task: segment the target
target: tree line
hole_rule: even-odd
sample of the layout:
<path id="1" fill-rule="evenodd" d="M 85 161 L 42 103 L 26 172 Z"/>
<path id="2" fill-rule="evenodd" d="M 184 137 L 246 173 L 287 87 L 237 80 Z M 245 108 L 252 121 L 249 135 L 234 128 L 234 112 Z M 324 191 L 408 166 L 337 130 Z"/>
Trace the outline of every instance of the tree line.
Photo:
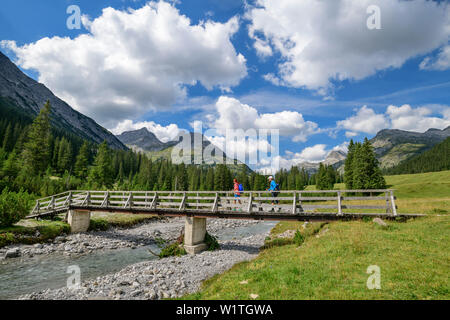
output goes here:
<path id="1" fill-rule="evenodd" d="M 46 196 L 69 190 L 83 189 L 136 190 L 188 191 L 205 190 L 232 190 L 234 177 L 242 184 L 245 190 L 263 191 L 268 188 L 267 176 L 254 172 L 248 173 L 246 165 L 240 165 L 237 170 L 220 163 L 216 166 L 175 164 L 168 159 L 152 160 L 143 153 L 126 150 L 112 150 L 105 141 L 99 145 L 52 129 L 50 118 L 51 106 L 48 101 L 38 115 L 32 122 L 27 118 L 10 112 L 0 122 L 0 135 L 2 143 L 0 147 L 0 191 L 7 187 L 12 191 L 24 190 L 37 196 Z M 345 175 L 340 175 L 334 167 L 321 164 L 317 173 L 311 174 L 293 165 L 289 170 L 283 168 L 275 174 L 275 179 L 281 190 L 303 190 L 309 185 L 315 185 L 318 190 L 333 189 L 335 183 L 345 182 L 348 189 L 383 188 L 385 184 L 370 144 L 366 139 L 363 144 L 350 142 L 349 155 L 345 164 Z"/>

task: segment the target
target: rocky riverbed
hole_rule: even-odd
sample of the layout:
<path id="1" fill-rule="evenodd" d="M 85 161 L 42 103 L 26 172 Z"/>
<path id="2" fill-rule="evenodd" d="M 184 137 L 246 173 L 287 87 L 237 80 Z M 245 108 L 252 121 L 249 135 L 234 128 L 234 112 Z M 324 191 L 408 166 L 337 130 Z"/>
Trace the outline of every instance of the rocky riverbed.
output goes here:
<path id="1" fill-rule="evenodd" d="M 123 248 L 135 248 L 155 243 L 161 240 L 167 241 L 171 241 L 177 238 L 183 229 L 184 225 L 184 218 L 169 218 L 153 222 L 147 222 L 137 226 L 127 229 L 114 228 L 106 231 L 99 231 L 60 236 L 44 244 L 24 245 L 13 245 L 0 248 L 0 260 L 22 257 L 24 258 L 39 255 L 46 255 L 60 252 L 68 256 L 74 256 L 84 254 L 89 254 L 97 250 L 113 250 Z M 249 221 L 209 219 L 207 229 L 209 233 L 214 234 L 219 230 L 226 228 L 231 228 L 258 223 L 255 221 Z"/>
<path id="2" fill-rule="evenodd" d="M 47 289 L 22 295 L 18 299 L 159 299 L 175 297 L 194 292 L 198 290 L 202 281 L 216 274 L 221 273 L 232 267 L 235 263 L 252 259 L 257 255 L 271 227 L 266 225 L 262 228 L 264 222 L 250 221 L 209 219 L 207 229 L 209 233 L 227 235 L 220 241 L 221 249 L 213 252 L 206 252 L 196 255 L 187 255 L 180 257 L 173 257 L 162 259 L 149 259 L 145 261 L 129 265 L 118 271 L 87 280 L 83 280 L 83 270 L 80 270 L 82 281 L 80 288 L 76 289 L 61 288 L 57 289 Z M 19 263 L 28 257 L 48 254 L 49 259 L 56 254 L 67 256 L 71 258 L 86 255 L 93 252 L 110 251 L 118 249 L 130 250 L 154 243 L 158 239 L 173 240 L 178 237 L 184 226 L 184 219 L 178 218 L 173 218 L 163 221 L 153 221 L 127 229 L 113 229 L 101 232 L 91 232 L 75 235 L 69 235 L 42 246 L 16 246 L 3 249 L 3 255 L 12 250 L 18 251 L 17 258 L 5 258 L 4 263 Z M 246 233 L 235 238 L 231 236 L 236 228 L 247 228 L 251 229 L 250 235 Z"/>

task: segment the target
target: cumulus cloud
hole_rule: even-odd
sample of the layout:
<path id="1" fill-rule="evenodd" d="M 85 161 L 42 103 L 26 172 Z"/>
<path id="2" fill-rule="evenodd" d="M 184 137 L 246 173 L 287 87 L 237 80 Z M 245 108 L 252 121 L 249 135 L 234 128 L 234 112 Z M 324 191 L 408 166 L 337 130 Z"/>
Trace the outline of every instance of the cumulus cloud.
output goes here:
<path id="1" fill-rule="evenodd" d="M 388 106 L 386 113 L 390 118 L 392 123 L 391 128 L 396 129 L 400 129 L 409 131 L 424 132 L 430 128 L 443 129 L 450 125 L 450 118 L 448 112 L 448 110 L 443 112 L 443 118 L 432 116 L 432 110 L 426 107 L 413 108 L 409 105 L 406 104 L 398 107 L 392 105 Z"/>
<path id="2" fill-rule="evenodd" d="M 136 10 L 130 9 L 123 11 L 112 8 L 105 8 L 100 16 L 92 21 L 83 16 L 83 24 L 88 32 L 73 39 L 60 37 L 44 38 L 34 43 L 18 46 L 12 41 L 3 41 L 2 46 L 11 49 L 17 57 L 17 62 L 22 68 L 37 70 L 39 74 L 39 81 L 45 84 L 57 95 L 66 101 L 79 111 L 96 119 L 107 127 L 113 127 L 119 120 L 134 118 L 153 108 L 169 106 L 178 101 L 182 101 L 186 96 L 186 86 L 200 83 L 209 90 L 213 88 L 228 89 L 239 84 L 240 80 L 247 75 L 246 60 L 243 55 L 237 53 L 230 39 L 237 31 L 239 27 L 238 17 L 234 17 L 224 23 L 214 22 L 210 20 L 194 25 L 172 5 L 164 1 L 150 2 Z"/>
<path id="3" fill-rule="evenodd" d="M 273 55 L 276 50 L 283 58 L 278 67 L 278 75 L 268 74 L 265 78 L 275 84 L 296 87 L 304 87 L 326 93 L 334 80 L 359 80 L 374 74 L 378 71 L 389 68 L 399 68 L 408 59 L 431 51 L 447 44 L 450 33 L 450 7 L 445 2 L 439 3 L 434 1 L 416 0 L 411 1 L 391 0 L 336 0 L 332 1 L 310 0 L 257 0 L 256 5 L 249 7 L 246 16 L 250 21 L 249 36 L 254 39 L 254 47 L 261 56 Z M 369 5 L 376 5 L 380 8 L 381 18 L 381 29 L 371 30 L 367 29 L 367 20 L 370 16 L 366 11 Z"/>
<path id="4" fill-rule="evenodd" d="M 131 120 L 124 120 L 119 122 L 115 128 L 111 130 L 113 134 L 118 135 L 126 131 L 138 130 L 143 128 L 147 128 L 150 132 L 154 133 L 157 138 L 163 142 L 166 142 L 176 140 L 182 131 L 186 130 L 181 129 L 175 124 L 170 124 L 166 126 L 162 126 L 152 121 L 142 121 L 134 122 Z"/>
<path id="5" fill-rule="evenodd" d="M 278 129 L 281 136 L 291 136 L 294 141 L 306 141 L 307 137 L 311 135 L 319 132 L 317 123 L 309 121 L 305 121 L 301 113 L 293 111 L 283 111 L 275 113 L 266 113 L 260 114 L 255 108 L 241 102 L 237 99 L 231 97 L 221 96 L 216 103 L 216 110 L 218 115 L 213 121 L 212 126 L 222 133 L 227 129 Z"/>
<path id="6" fill-rule="evenodd" d="M 450 107 L 446 106 L 439 106 L 437 113 L 433 112 L 432 108 L 426 106 L 414 108 L 407 104 L 398 107 L 393 105 L 388 106 L 385 113 L 377 113 L 372 109 L 365 106 L 358 110 L 355 115 L 343 120 L 337 122 L 337 128 L 351 130 L 346 132 L 346 137 L 351 137 L 355 136 L 359 133 L 363 133 L 374 134 L 383 129 L 396 129 L 419 132 L 424 132 L 430 128 L 443 129 L 450 125 Z"/>
<path id="7" fill-rule="evenodd" d="M 381 130 L 389 127 L 389 122 L 384 114 L 376 114 L 374 110 L 365 106 L 357 111 L 356 115 L 355 115 L 344 120 L 338 121 L 337 124 L 338 128 L 341 128 L 349 130 L 353 132 L 362 132 L 372 134 L 374 134 Z"/>

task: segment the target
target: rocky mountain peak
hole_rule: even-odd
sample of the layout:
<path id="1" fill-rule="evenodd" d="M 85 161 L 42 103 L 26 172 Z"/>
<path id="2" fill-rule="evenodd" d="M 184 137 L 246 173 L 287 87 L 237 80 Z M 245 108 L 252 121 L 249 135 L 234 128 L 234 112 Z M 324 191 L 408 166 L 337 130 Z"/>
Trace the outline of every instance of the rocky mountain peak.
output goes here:
<path id="1" fill-rule="evenodd" d="M 47 87 L 24 74 L 7 56 L 0 52 L 0 97 L 10 108 L 26 114 L 33 118 L 38 114 L 40 110 L 45 104 L 47 100 L 50 101 L 52 107 L 51 114 L 52 125 L 56 128 L 63 130 L 80 137 L 96 143 L 100 143 L 106 140 L 109 146 L 115 149 L 127 149 L 112 133 L 98 124 L 92 119 L 71 108 L 68 104 L 53 94 Z"/>

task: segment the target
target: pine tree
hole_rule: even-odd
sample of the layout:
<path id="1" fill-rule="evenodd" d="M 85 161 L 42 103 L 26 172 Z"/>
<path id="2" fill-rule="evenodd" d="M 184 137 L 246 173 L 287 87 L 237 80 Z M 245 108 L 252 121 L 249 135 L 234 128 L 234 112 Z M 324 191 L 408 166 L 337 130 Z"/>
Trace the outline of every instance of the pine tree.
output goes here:
<path id="1" fill-rule="evenodd" d="M 344 181 L 347 189 L 349 190 L 353 189 L 353 161 L 354 157 L 355 147 L 353 140 L 354 139 L 351 139 L 348 147 L 348 151 L 344 166 Z"/>
<path id="2" fill-rule="evenodd" d="M 206 190 L 215 190 L 214 183 L 215 179 L 214 175 L 214 171 L 213 168 L 209 167 L 207 173 L 206 177 L 205 186 Z"/>
<path id="3" fill-rule="evenodd" d="M 366 137 L 363 144 L 356 144 L 352 168 L 353 172 L 353 189 L 383 189 L 386 187 L 386 183 L 379 167 L 379 163 L 375 156 L 372 146 Z"/>
<path id="4" fill-rule="evenodd" d="M 89 176 L 89 180 L 92 185 L 96 185 L 102 187 L 110 188 L 113 183 L 112 163 L 111 152 L 105 140 L 99 147 L 98 152 L 94 160 L 94 164 L 90 171 Z"/>
<path id="5" fill-rule="evenodd" d="M 332 190 L 334 187 L 334 183 L 333 178 L 330 172 L 329 166 L 326 166 L 321 163 L 320 162 L 319 169 L 316 179 L 316 188 L 319 190 Z"/>
<path id="6" fill-rule="evenodd" d="M 66 171 L 66 170 L 70 171 L 72 162 L 72 147 L 67 139 L 63 137 L 60 142 L 59 147 L 58 154 L 57 167 L 59 172 L 62 173 Z"/>
<path id="7" fill-rule="evenodd" d="M 75 161 L 75 174 L 80 178 L 84 179 L 86 178 L 88 174 L 89 154 L 89 146 L 86 140 L 81 147 Z"/>
<path id="8" fill-rule="evenodd" d="M 44 173 L 50 163 L 50 139 L 51 135 L 50 128 L 50 116 L 51 108 L 50 103 L 48 100 L 45 105 L 41 110 L 39 114 L 35 119 L 29 130 L 26 143 L 24 145 L 24 149 L 22 154 L 23 164 L 23 168 L 27 171 L 29 171 L 34 174 Z"/>
<path id="9" fill-rule="evenodd" d="M 7 152 L 13 151 L 12 150 L 14 146 L 14 142 L 13 139 L 14 139 L 12 130 L 11 123 L 9 123 L 6 129 L 6 131 L 4 135 L 3 144 L 3 149 Z"/>

